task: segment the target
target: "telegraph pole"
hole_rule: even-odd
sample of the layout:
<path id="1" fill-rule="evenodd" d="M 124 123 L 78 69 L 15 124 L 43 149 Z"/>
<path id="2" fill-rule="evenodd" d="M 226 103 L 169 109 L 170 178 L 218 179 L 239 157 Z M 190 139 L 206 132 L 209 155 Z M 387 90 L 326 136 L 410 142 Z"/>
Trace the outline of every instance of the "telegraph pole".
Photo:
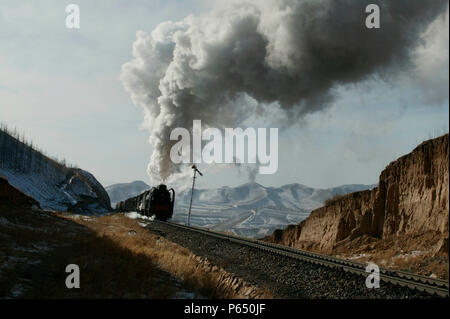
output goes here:
<path id="1" fill-rule="evenodd" d="M 193 197 L 195 181 L 196 177 L 196 175 L 197 171 L 200 175 L 200 176 L 204 176 L 203 175 L 197 168 L 195 164 L 192 167 L 192 168 L 194 171 L 192 187 L 190 203 L 188 215 L 187 225 L 190 226 L 190 222 L 191 210 Z"/>

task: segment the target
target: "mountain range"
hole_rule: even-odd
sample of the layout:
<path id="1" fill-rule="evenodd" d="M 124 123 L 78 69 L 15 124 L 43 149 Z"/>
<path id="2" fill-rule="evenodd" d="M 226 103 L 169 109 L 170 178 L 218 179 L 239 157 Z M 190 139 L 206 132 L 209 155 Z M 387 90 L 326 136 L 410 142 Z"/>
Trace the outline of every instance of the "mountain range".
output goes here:
<path id="1" fill-rule="evenodd" d="M 195 189 L 190 219 L 191 225 L 208 228 L 218 231 L 230 232 L 240 236 L 253 237 L 260 237 L 268 235 L 278 228 L 283 228 L 287 225 L 300 222 L 308 216 L 312 210 L 322 206 L 326 200 L 335 196 L 373 188 L 377 185 L 367 185 L 353 184 L 324 189 L 314 188 L 299 184 L 290 184 L 279 187 L 266 187 L 257 183 L 248 183 L 235 187 L 226 186 L 214 189 Z M 117 184 L 105 187 L 113 203 L 138 195 L 150 187 L 143 182 L 137 181 L 127 184 Z M 176 194 L 174 213 L 172 221 L 186 224 L 192 190 L 188 189 Z"/>

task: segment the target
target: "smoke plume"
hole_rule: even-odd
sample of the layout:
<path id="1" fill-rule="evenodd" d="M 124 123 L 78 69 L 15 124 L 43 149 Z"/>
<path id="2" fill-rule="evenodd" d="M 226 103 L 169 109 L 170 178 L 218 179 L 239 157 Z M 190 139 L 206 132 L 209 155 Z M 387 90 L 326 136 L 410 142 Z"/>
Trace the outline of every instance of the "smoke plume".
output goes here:
<path id="1" fill-rule="evenodd" d="M 333 99 L 333 87 L 359 82 L 373 76 L 387 77 L 395 71 L 410 68 L 412 53 L 426 27 L 448 7 L 448 1 L 398 0 L 393 1 L 373 0 L 381 9 L 381 29 L 366 29 L 365 24 L 367 3 L 359 0 L 249 0 L 219 5 L 209 12 L 200 16 L 188 16 L 183 21 L 161 23 L 149 35 L 140 30 L 133 45 L 134 59 L 123 65 L 121 75 L 122 82 L 135 104 L 143 106 L 145 114 L 145 124 L 151 132 L 150 141 L 154 149 L 148 171 L 154 180 L 164 180 L 182 171 L 182 167 L 172 164 L 169 155 L 172 144 L 169 138 L 172 129 L 177 127 L 192 128 L 193 119 L 200 119 L 203 126 L 222 127 L 236 127 L 256 111 L 245 100 L 249 97 L 264 105 L 275 103 L 294 121 L 307 114 L 326 108 Z"/>

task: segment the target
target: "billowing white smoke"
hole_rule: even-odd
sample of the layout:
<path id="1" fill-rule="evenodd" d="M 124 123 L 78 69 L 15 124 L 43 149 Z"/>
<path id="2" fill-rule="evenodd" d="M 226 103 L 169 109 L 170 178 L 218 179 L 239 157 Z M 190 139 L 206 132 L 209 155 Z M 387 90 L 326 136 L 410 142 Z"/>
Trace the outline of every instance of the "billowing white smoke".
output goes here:
<path id="1" fill-rule="evenodd" d="M 190 16 L 179 22 L 163 22 L 149 34 L 139 31 L 133 46 L 134 59 L 122 66 L 121 79 L 135 104 L 142 106 L 145 112 L 145 124 L 151 132 L 150 142 L 154 149 L 148 169 L 154 183 L 183 173 L 182 166 L 172 164 L 169 156 L 172 143 L 169 137 L 173 128 L 180 127 L 192 129 L 193 119 L 200 119 L 203 126 L 222 127 L 237 127 L 255 111 L 255 104 L 247 103 L 249 97 L 263 105 L 277 105 L 294 120 L 306 114 L 325 108 L 333 98 L 332 89 L 337 85 L 359 82 L 373 75 L 387 76 L 397 70 L 409 68 L 412 53 L 426 27 L 448 6 L 448 1 L 399 0 L 393 1 L 373 0 L 381 9 L 381 29 L 367 29 L 364 24 L 366 3 L 359 0 L 297 0 L 249 0 L 221 5 L 204 15 L 198 17 Z"/>

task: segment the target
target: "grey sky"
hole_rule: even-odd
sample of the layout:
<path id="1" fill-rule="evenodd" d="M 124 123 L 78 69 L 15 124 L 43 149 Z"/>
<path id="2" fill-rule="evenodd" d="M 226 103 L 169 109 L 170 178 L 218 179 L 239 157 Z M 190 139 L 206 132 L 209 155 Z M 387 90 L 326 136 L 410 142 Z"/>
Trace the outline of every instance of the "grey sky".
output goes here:
<path id="1" fill-rule="evenodd" d="M 81 8 L 81 30 L 67 30 L 64 24 L 66 14 L 64 10 L 69 1 L 49 1 L 1 0 L 0 5 L 0 121 L 24 131 L 25 135 L 50 154 L 59 157 L 90 171 L 105 185 L 141 179 L 148 182 L 146 170 L 152 150 L 148 142 L 149 132 L 140 128 L 143 118 L 142 110 L 134 105 L 118 79 L 121 66 L 132 58 L 132 47 L 138 29 L 149 33 L 160 23 L 168 20 L 177 21 L 191 14 L 202 14 L 212 4 L 199 1 L 75 1 Z M 423 140 L 448 130 L 448 8 L 447 13 L 430 27 L 429 33 L 424 35 L 423 45 L 417 48 L 415 73 L 397 74 L 389 82 L 379 79 L 370 79 L 356 85 L 337 88 L 338 96 L 329 109 L 307 116 L 302 122 L 285 129 L 280 128 L 279 169 L 276 175 L 256 176 L 256 181 L 264 185 L 279 185 L 296 182 L 316 187 L 328 187 L 349 183 L 376 183 L 380 172 L 391 160 L 410 151 Z M 208 172 L 199 182 L 199 187 L 213 187 L 240 184 L 248 180 L 244 170 L 231 167 L 218 169 L 202 167 Z"/>

